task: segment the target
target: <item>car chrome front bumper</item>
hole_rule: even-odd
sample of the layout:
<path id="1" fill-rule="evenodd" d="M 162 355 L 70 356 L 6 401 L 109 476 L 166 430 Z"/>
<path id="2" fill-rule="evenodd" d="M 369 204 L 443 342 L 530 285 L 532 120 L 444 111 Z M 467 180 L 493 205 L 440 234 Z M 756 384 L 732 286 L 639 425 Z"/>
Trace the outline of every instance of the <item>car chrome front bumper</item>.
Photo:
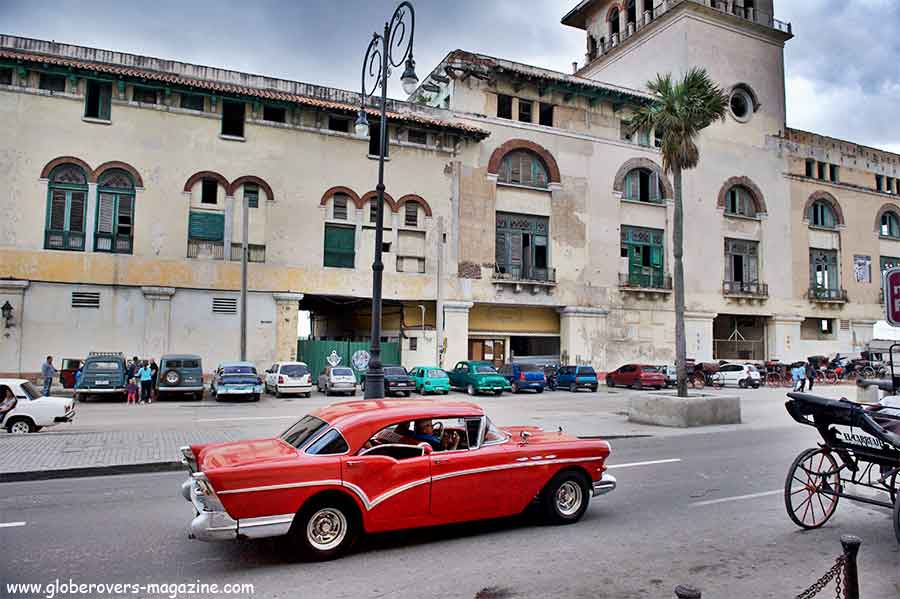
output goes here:
<path id="1" fill-rule="evenodd" d="M 608 473 L 604 473 L 599 481 L 595 481 L 593 484 L 593 489 L 592 496 L 595 497 L 609 493 L 616 489 L 617 483 L 616 478 Z"/>

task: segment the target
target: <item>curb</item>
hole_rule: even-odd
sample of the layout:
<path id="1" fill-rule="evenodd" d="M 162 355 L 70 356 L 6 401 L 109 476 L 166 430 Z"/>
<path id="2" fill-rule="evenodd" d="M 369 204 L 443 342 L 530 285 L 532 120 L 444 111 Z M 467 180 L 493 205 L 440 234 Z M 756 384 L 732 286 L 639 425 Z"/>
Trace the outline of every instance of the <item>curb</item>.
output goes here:
<path id="1" fill-rule="evenodd" d="M 69 478 L 130 474 L 179 471 L 184 469 L 184 465 L 179 461 L 170 461 L 168 462 L 157 462 L 72 468 L 16 472 L 0 473 L 0 483 L 35 481 Z"/>

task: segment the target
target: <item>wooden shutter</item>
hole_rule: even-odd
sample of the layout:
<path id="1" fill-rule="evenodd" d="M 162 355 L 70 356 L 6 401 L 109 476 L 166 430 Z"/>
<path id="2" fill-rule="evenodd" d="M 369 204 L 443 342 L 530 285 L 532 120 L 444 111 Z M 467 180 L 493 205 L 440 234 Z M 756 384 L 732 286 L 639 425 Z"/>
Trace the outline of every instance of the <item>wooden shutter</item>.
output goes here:
<path id="1" fill-rule="evenodd" d="M 99 98 L 98 99 L 98 118 L 108 120 L 110 119 L 111 89 L 111 84 L 100 84 L 98 87 Z"/>
<path id="2" fill-rule="evenodd" d="M 191 211 L 189 223 L 189 238 L 193 239 L 213 241 L 222 241 L 224 238 L 224 214 L 222 213 Z"/>
<path id="3" fill-rule="evenodd" d="M 495 256 L 497 265 L 502 268 L 508 266 L 509 262 L 508 249 L 508 232 L 498 230 L 496 233 L 496 243 Z"/>
<path id="4" fill-rule="evenodd" d="M 759 282 L 758 273 L 758 257 L 751 255 L 745 257 L 745 281 L 751 283 L 755 284 Z"/>
<path id="5" fill-rule="evenodd" d="M 510 164 L 509 183 L 522 183 L 522 156 L 519 152 L 510 156 Z"/>
<path id="6" fill-rule="evenodd" d="M 634 176 L 637 171 L 631 171 L 626 175 L 625 184 L 625 199 L 635 199 L 635 188 L 637 187 L 635 184 L 635 176 Z"/>
<path id="7" fill-rule="evenodd" d="M 509 249 L 509 263 L 511 271 L 518 276 L 521 276 L 521 269 L 523 260 L 522 253 L 522 233 L 517 231 L 508 233 Z"/>
<path id="8" fill-rule="evenodd" d="M 650 246 L 650 262 L 651 266 L 657 268 L 662 267 L 663 264 L 662 253 L 663 248 L 659 246 Z"/>
<path id="9" fill-rule="evenodd" d="M 659 191 L 660 190 L 660 186 L 658 173 L 652 172 L 650 176 L 650 181 L 649 200 L 652 202 L 657 202 L 661 199 Z"/>
<path id="10" fill-rule="evenodd" d="M 100 233 L 112 234 L 114 229 L 115 195 L 107 193 L 100 193 L 99 196 L 97 220 L 96 230 Z"/>
<path id="11" fill-rule="evenodd" d="M 83 233 L 85 228 L 85 192 L 76 191 L 71 193 L 71 199 L 69 215 L 69 226 L 68 230 L 71 232 L 79 232 Z"/>
<path id="12" fill-rule="evenodd" d="M 355 229 L 351 227 L 333 226 L 326 226 L 325 233 L 325 266 L 354 268 L 355 248 Z"/>
<path id="13" fill-rule="evenodd" d="M 49 230 L 60 231 L 65 229 L 66 206 L 66 192 L 58 190 L 54 190 L 52 194 L 50 210 L 50 215 Z"/>

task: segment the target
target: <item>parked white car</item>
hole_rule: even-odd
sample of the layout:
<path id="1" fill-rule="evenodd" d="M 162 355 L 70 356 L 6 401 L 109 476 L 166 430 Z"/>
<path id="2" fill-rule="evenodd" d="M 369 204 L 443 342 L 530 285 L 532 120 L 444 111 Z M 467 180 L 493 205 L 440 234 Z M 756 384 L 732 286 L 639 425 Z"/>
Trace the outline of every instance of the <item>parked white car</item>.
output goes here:
<path id="1" fill-rule="evenodd" d="M 304 362 L 289 361 L 276 363 L 266 370 L 265 383 L 265 390 L 269 393 L 274 393 L 277 398 L 283 394 L 298 393 L 310 398 L 312 390 L 311 372 Z"/>
<path id="2" fill-rule="evenodd" d="M 759 388 L 761 381 L 761 376 L 758 370 L 754 366 L 745 364 L 723 364 L 720 368 L 718 372 L 714 377 L 721 377 L 721 381 L 724 386 L 733 385 L 743 388 L 751 387 L 754 388 Z"/>
<path id="3" fill-rule="evenodd" d="M 16 399 L 16 405 L 5 417 L 2 424 L 9 433 L 29 433 L 39 431 L 43 428 L 65 422 L 71 422 L 75 414 L 74 399 L 63 397 L 51 397 L 43 396 L 40 388 L 25 379 L 0 379 L 0 399 L 5 397 L 7 388 L 11 390 Z"/>

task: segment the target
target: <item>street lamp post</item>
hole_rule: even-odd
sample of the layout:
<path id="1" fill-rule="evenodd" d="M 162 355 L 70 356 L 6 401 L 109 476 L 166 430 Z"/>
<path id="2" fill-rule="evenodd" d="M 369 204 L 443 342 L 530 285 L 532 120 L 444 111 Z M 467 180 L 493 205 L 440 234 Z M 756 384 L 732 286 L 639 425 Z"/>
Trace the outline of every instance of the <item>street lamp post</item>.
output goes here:
<path id="1" fill-rule="evenodd" d="M 356 135 L 368 138 L 369 128 L 366 110 L 366 103 L 380 86 L 381 95 L 380 112 L 377 196 L 374 259 L 372 267 L 373 274 L 371 338 L 370 357 L 365 380 L 365 399 L 384 398 L 384 374 L 380 355 L 381 351 L 382 280 L 384 266 L 382 260 L 384 186 L 384 163 L 387 140 L 387 120 L 386 116 L 387 82 L 391 73 L 390 69 L 404 65 L 401 81 L 404 91 L 409 94 L 414 91 L 418 81 L 414 68 L 413 43 L 415 20 L 414 8 L 410 2 L 404 1 L 398 5 L 389 21 L 385 23 L 383 34 L 374 33 L 366 52 L 363 64 L 361 82 L 361 105 L 355 125 Z M 372 87 L 367 87 L 368 80 Z"/>

